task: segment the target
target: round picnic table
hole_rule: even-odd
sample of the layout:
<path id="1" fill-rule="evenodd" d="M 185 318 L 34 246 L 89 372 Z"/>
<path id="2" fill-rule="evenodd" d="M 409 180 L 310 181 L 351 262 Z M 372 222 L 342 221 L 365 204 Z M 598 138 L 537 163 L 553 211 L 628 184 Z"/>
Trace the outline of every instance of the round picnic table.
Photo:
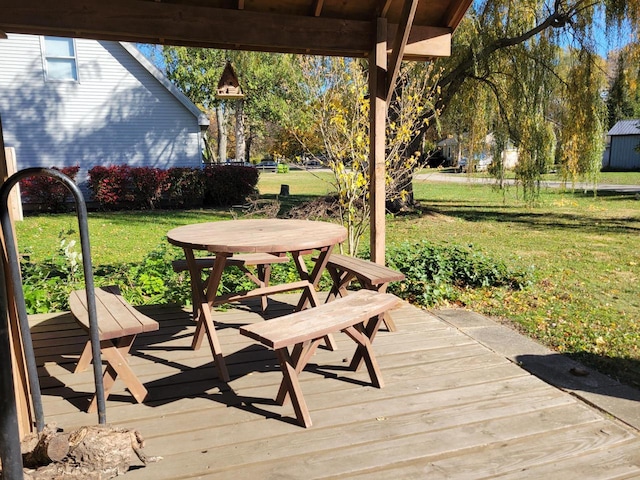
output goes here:
<path id="1" fill-rule="evenodd" d="M 183 248 L 191 278 L 194 293 L 197 297 L 197 325 L 192 347 L 199 348 L 205 332 L 209 341 L 220 378 L 225 381 L 230 380 L 211 315 L 211 307 L 218 304 L 274 293 L 302 289 L 302 294 L 296 309 L 301 310 L 311 303 L 314 307 L 318 302 L 315 289 L 324 270 L 332 250 L 347 238 L 347 230 L 343 226 L 325 222 L 287 219 L 249 219 L 191 224 L 175 228 L 166 233 L 169 243 Z M 299 281 L 259 288 L 220 297 L 216 295 L 228 258 L 235 254 L 266 253 L 282 256 L 287 254 L 291 255 L 300 277 Z M 211 275 L 204 286 L 200 279 L 200 269 L 196 263 L 194 251 L 201 250 L 213 253 Z M 302 256 L 314 252 L 315 262 L 312 271 L 308 271 Z"/>

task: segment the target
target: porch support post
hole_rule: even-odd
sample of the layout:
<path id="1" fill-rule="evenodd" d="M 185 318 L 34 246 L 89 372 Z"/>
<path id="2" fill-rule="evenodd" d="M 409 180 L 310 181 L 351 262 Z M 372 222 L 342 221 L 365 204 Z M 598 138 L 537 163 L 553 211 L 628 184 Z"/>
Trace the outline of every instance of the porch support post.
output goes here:
<path id="1" fill-rule="evenodd" d="M 387 103 L 387 19 L 378 17 L 376 27 L 376 43 L 369 56 L 370 127 L 370 143 L 369 164 L 370 186 L 370 210 L 371 214 L 370 229 L 370 240 L 371 260 L 380 264 L 385 264 L 385 135 Z"/>
<path id="2" fill-rule="evenodd" d="M 22 458 L 20 447 L 20 441 L 25 431 L 20 429 L 18 406 L 18 398 L 21 397 L 22 403 L 26 400 L 24 394 L 20 396 L 18 391 L 19 386 L 14 375 L 19 370 L 16 361 L 16 347 L 20 345 L 20 339 L 13 327 L 9 313 L 12 306 L 7 294 L 8 290 L 5 282 L 4 255 L 1 255 L 0 262 L 0 457 L 5 478 L 23 479 Z M 7 168 L 1 119 L 0 117 L 0 184 L 6 180 Z M 30 431 L 28 423 L 26 427 Z"/>

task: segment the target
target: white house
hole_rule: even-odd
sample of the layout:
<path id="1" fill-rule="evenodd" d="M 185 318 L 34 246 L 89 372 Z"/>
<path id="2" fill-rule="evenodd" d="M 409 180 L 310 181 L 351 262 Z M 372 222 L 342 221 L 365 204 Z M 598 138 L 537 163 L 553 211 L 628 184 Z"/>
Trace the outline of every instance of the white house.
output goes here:
<path id="1" fill-rule="evenodd" d="M 81 166 L 77 179 L 82 186 L 89 168 L 98 165 L 113 165 L 148 166 L 162 168 L 179 167 L 197 167 L 202 165 L 202 132 L 209 124 L 208 118 L 130 43 L 27 35 L 8 34 L 8 38 L 0 40 L 0 116 L 6 147 L 15 147 L 18 169 L 37 166 L 50 167 Z"/>
<path id="2" fill-rule="evenodd" d="M 640 145 L 640 119 L 634 119 L 630 120 L 622 120 L 617 122 L 608 133 L 609 140 L 609 144 L 603 156 L 603 169 L 618 170 L 640 170 L 640 152 L 636 150 Z"/>
<path id="3" fill-rule="evenodd" d="M 451 135 L 441 140 L 436 144 L 450 164 L 457 165 L 460 159 L 464 155 L 460 146 L 458 139 Z M 518 150 L 511 141 L 508 141 L 502 153 L 502 160 L 504 168 L 509 169 L 513 169 L 517 165 L 518 159 Z M 490 157 L 490 153 L 495 144 L 495 142 L 493 134 L 489 134 L 485 137 L 484 146 L 485 151 Z"/>

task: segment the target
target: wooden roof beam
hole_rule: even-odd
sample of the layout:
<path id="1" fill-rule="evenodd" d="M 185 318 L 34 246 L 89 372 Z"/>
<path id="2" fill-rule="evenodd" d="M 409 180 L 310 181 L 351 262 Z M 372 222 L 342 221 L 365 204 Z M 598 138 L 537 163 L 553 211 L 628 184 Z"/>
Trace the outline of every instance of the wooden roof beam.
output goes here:
<path id="1" fill-rule="evenodd" d="M 324 4 L 324 0 L 314 0 L 312 10 L 312 15 L 315 17 L 319 17 L 322 11 L 323 6 Z"/>
<path id="2" fill-rule="evenodd" d="M 380 3 L 378 16 L 381 18 L 386 18 L 388 14 L 389 9 L 393 0 L 381 0 Z"/>
<path id="3" fill-rule="evenodd" d="M 356 57 L 367 57 L 371 50 L 371 39 L 376 37 L 371 22 L 308 16 L 297 16 L 255 12 L 134 0 L 115 0 L 88 4 L 80 0 L 62 0 L 44 3 L 40 0 L 21 0 L 18 5 L 15 1 L 0 0 L 0 31 L 8 32 L 90 38 L 100 40 L 123 40 L 133 42 L 207 47 L 212 48 L 337 55 Z M 452 29 L 426 26 L 413 26 L 404 50 L 404 60 L 423 60 L 437 56 L 449 56 Z M 388 25 L 389 45 L 393 45 L 399 25 Z M 320 0 L 313 6 L 318 7 L 324 3 Z"/>
<path id="4" fill-rule="evenodd" d="M 404 50 L 407 44 L 414 17 L 419 0 L 405 0 L 402 13 L 400 24 L 396 32 L 388 67 L 388 73 L 386 87 L 386 99 L 388 105 L 397 79 L 404 54 Z"/>
<path id="5" fill-rule="evenodd" d="M 459 3 L 453 2 L 450 5 L 449 10 L 446 15 L 446 24 L 449 26 L 457 26 L 461 21 L 471 4 L 473 0 L 465 0 Z"/>

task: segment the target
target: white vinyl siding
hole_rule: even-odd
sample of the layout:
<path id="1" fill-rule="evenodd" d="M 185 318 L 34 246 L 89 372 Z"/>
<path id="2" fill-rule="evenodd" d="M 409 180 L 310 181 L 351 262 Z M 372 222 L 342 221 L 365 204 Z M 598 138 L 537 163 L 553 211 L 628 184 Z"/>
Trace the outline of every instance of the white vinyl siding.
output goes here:
<path id="1" fill-rule="evenodd" d="M 81 169 L 78 176 L 80 183 L 86 178 L 87 171 L 94 166 L 123 164 L 164 168 L 179 166 L 200 167 L 202 163 L 198 118 L 145 68 L 118 42 L 76 39 L 75 43 L 79 82 L 44 82 L 39 36 L 9 34 L 7 39 L 0 41 L 0 112 L 6 145 L 15 147 L 19 169 L 35 166 L 56 167 L 79 165 Z"/>

